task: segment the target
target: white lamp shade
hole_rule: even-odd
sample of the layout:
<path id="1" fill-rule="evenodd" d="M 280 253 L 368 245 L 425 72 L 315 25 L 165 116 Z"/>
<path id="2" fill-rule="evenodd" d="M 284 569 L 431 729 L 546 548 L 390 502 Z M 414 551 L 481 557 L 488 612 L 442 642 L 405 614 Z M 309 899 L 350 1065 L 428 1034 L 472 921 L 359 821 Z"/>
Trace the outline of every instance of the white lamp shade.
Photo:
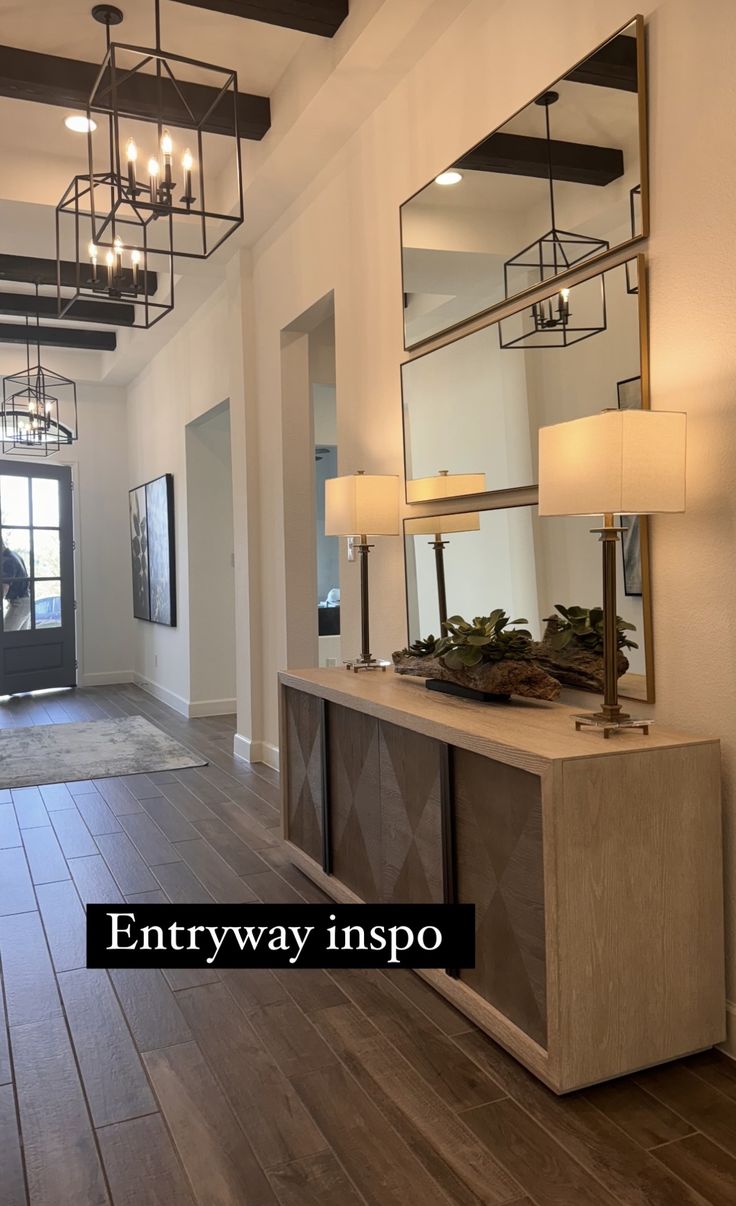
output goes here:
<path id="1" fill-rule="evenodd" d="M 398 477 L 393 475 L 378 475 L 356 474 L 327 480 L 325 484 L 325 535 L 332 536 L 371 535 L 397 535 L 399 531 L 399 502 Z"/>
<path id="2" fill-rule="evenodd" d="M 485 473 L 463 474 L 440 473 L 433 476 L 415 479 L 407 481 L 407 502 L 416 503 L 447 498 L 460 497 L 487 491 Z"/>
<path id="3" fill-rule="evenodd" d="M 539 514 L 545 516 L 617 514 L 647 514 L 685 511 L 686 414 L 680 413 L 640 410 L 614 410 L 541 429 L 539 435 Z"/>
<path id="4" fill-rule="evenodd" d="M 405 523 L 405 535 L 434 535 L 439 534 L 446 535 L 465 532 L 476 531 L 480 529 L 480 516 L 478 512 L 471 513 L 442 515 L 408 519 Z"/>

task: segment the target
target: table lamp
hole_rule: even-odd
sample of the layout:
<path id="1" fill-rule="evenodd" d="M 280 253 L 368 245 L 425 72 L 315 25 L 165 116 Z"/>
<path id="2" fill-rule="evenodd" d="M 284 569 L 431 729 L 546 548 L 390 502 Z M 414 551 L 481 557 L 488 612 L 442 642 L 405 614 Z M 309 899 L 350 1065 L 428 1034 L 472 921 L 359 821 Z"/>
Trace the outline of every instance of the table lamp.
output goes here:
<path id="1" fill-rule="evenodd" d="M 685 511 L 686 414 L 640 410 L 608 410 L 599 414 L 543 428 L 539 432 L 539 516 L 582 516 L 602 514 L 603 527 L 591 530 L 601 536 L 603 565 L 604 695 L 601 710 L 575 718 L 576 729 L 592 727 L 602 731 L 605 738 L 621 728 L 639 728 L 647 734 L 650 722 L 622 712 L 618 699 L 617 660 L 616 545 L 622 528 L 614 523 L 614 515 L 641 515 Z"/>
<path id="2" fill-rule="evenodd" d="M 325 534 L 329 536 L 357 537 L 356 547 L 359 554 L 361 571 L 361 623 L 362 645 L 361 655 L 346 663 L 353 671 L 381 669 L 385 670 L 390 663 L 373 657 L 370 652 L 370 640 L 368 555 L 372 546 L 368 541 L 368 536 L 399 535 L 399 508 L 398 477 L 393 475 L 367 475 L 362 470 L 352 475 L 328 479 L 325 484 Z"/>
<path id="3" fill-rule="evenodd" d="M 440 629 L 440 635 L 444 635 L 444 628 L 447 618 L 446 583 L 445 579 L 444 550 L 449 541 L 442 538 L 450 534 L 480 530 L 480 516 L 478 512 L 469 513 L 427 517 L 407 520 L 406 531 L 408 535 L 430 535 L 434 537 L 429 543 L 434 550 L 435 558 Z"/>

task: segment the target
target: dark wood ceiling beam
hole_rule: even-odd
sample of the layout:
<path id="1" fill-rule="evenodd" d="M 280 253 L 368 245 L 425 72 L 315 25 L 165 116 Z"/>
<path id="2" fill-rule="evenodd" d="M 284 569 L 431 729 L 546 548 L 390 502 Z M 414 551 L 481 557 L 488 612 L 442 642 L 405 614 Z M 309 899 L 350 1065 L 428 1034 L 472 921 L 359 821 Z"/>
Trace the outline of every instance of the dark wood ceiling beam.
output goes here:
<path id="1" fill-rule="evenodd" d="M 110 302 L 99 302 L 92 300 L 80 299 L 75 301 L 64 315 L 67 319 L 102 323 L 113 326 L 133 326 L 135 314 L 134 306 L 126 303 Z M 57 296 L 36 296 L 28 293 L 16 294 L 0 291 L 0 314 L 46 318 L 59 318 Z"/>
<path id="2" fill-rule="evenodd" d="M 7 46 L 0 46 L 0 96 L 74 109 L 86 109 L 88 100 L 99 71 L 99 65 Z M 253 140 L 261 140 L 270 127 L 270 103 L 269 98 L 238 92 L 238 124 L 240 137 Z M 144 121 L 157 121 L 159 115 L 157 82 L 155 76 L 138 73 L 125 89 L 131 103 L 125 105 L 128 115 Z M 187 82 L 179 86 L 194 112 L 205 113 L 216 101 L 218 88 Z M 190 127 L 191 122 L 173 86 L 169 84 L 164 91 L 162 120 L 173 126 Z M 225 99 L 215 106 L 204 128 L 208 133 L 232 134 L 232 102 Z"/>
<path id="3" fill-rule="evenodd" d="M 637 92 L 637 42 L 635 37 L 622 34 L 607 43 L 598 51 L 583 62 L 565 77 L 569 81 L 633 92 Z"/>
<path id="4" fill-rule="evenodd" d="M 38 329 L 38 336 L 43 347 L 55 347 L 73 349 L 103 351 L 115 351 L 117 343 L 117 337 L 115 331 L 94 331 L 80 328 L 50 327 L 43 326 Z M 21 345 L 26 343 L 27 331 L 25 324 L 0 323 L 0 343 Z M 37 338 L 36 328 L 33 327 L 33 339 Z"/>
<path id="5" fill-rule="evenodd" d="M 19 283 L 25 282 L 42 286 L 57 286 L 57 260 L 46 258 L 0 254 L 0 281 Z M 60 266 L 61 270 L 61 283 L 64 288 L 77 289 L 77 266 L 71 261 L 63 261 Z M 149 296 L 155 294 L 158 287 L 158 278 L 156 272 L 139 273 L 140 284 L 146 283 L 146 291 Z M 131 269 L 123 269 L 123 286 L 132 289 L 133 282 Z"/>
<path id="6" fill-rule="evenodd" d="M 538 178 L 548 178 L 548 152 L 546 139 L 500 132 L 492 135 L 453 166 L 461 169 Z M 553 173 L 555 180 L 598 186 L 605 186 L 624 174 L 623 152 L 619 149 L 553 140 L 551 144 Z"/>
<path id="7" fill-rule="evenodd" d="M 348 15 L 349 0 L 177 0 L 177 2 L 213 11 L 331 38 Z"/>

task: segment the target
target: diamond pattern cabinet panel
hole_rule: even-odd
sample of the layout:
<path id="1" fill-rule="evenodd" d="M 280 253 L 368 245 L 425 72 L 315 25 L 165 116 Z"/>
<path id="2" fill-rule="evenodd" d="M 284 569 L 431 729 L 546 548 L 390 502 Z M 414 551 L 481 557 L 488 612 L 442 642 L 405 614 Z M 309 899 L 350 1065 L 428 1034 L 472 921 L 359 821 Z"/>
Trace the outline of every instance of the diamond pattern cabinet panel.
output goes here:
<path id="1" fill-rule="evenodd" d="M 328 748 L 329 800 L 333 874 L 365 902 L 373 903 L 381 901 L 381 830 L 379 724 L 374 718 L 354 710 L 331 704 L 328 708 Z"/>
<path id="2" fill-rule="evenodd" d="M 317 697 L 287 688 L 284 695 L 287 758 L 285 791 L 286 831 L 288 838 L 313 858 L 321 863 L 323 839 L 323 799 L 321 729 L 322 705 Z"/>
<path id="3" fill-rule="evenodd" d="M 381 856 L 381 900 L 390 903 L 443 903 L 441 783 L 440 744 L 430 738 L 382 721 L 379 727 L 380 747 Z"/>
<path id="4" fill-rule="evenodd" d="M 456 748 L 453 763 L 457 892 L 458 901 L 476 904 L 476 968 L 462 971 L 461 979 L 542 1046 L 547 1044 L 544 886 L 541 778 L 521 769 Z"/>

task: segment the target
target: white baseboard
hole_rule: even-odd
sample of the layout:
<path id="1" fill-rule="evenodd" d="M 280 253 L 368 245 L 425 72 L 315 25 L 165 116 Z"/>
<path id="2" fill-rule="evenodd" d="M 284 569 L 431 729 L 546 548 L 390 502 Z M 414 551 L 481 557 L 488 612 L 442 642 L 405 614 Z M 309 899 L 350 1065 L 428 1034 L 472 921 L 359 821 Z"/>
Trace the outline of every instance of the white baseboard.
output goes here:
<path id="1" fill-rule="evenodd" d="M 113 671 L 89 673 L 84 673 L 80 675 L 79 682 L 79 687 L 89 687 L 120 684 L 133 683 L 137 681 L 135 673 L 132 670 L 128 671 Z"/>
<path id="2" fill-rule="evenodd" d="M 158 684 L 139 675 L 135 674 L 125 681 L 134 681 L 138 686 L 188 719 L 234 714 L 237 709 L 237 703 L 235 699 L 189 701 L 183 697 Z"/>
<path id="3" fill-rule="evenodd" d="M 179 695 L 162 686 L 137 674 L 133 677 L 136 685 L 180 714 L 188 718 L 189 714 L 189 702 Z"/>
<path id="4" fill-rule="evenodd" d="M 234 737 L 233 748 L 234 755 L 249 763 L 263 763 L 275 770 L 279 770 L 279 748 L 267 742 L 254 741 L 237 732 Z"/>
<path id="5" fill-rule="evenodd" d="M 235 714 L 237 710 L 237 701 L 234 699 L 221 699 L 219 700 L 202 700 L 190 702 L 188 706 L 188 716 L 192 718 L 227 715 Z"/>

